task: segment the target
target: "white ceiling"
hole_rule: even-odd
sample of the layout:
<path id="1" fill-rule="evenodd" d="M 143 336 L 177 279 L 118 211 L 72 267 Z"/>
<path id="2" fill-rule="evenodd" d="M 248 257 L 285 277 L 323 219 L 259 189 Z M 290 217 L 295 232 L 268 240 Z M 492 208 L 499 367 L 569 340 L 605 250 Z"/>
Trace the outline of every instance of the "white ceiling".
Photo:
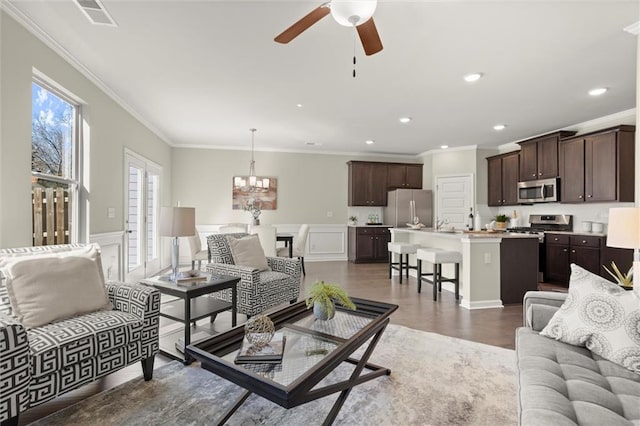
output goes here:
<path id="1" fill-rule="evenodd" d="M 636 37 L 622 30 L 639 19 L 638 1 L 518 1 L 380 1 L 374 16 L 385 50 L 367 58 L 356 39 L 357 77 L 352 78 L 353 29 L 339 26 L 329 15 L 286 46 L 273 42 L 274 37 L 323 1 L 234 1 L 102 0 L 118 27 L 92 26 L 72 0 L 7 0 L 6 8 L 35 24 L 116 95 L 126 106 L 173 146 L 250 147 L 250 127 L 256 127 L 256 149 L 290 150 L 308 152 L 355 152 L 417 154 L 446 144 L 452 147 L 471 145 L 497 146 L 635 107 L 636 91 Z M 601 97 L 590 97 L 586 91 L 600 85 L 611 89 Z M 469 85 L 461 77 L 477 70 L 485 77 Z M 509 127 L 498 133 L 491 127 L 502 122 Z M 414 118 L 409 125 L 398 123 L 402 115 Z M 374 145 L 364 145 L 366 139 L 376 140 Z"/>

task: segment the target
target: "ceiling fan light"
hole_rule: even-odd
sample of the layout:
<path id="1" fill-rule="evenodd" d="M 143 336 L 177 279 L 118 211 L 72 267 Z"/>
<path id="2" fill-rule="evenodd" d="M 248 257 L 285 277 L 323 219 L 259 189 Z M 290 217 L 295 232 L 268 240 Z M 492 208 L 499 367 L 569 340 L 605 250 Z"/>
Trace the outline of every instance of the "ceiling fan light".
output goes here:
<path id="1" fill-rule="evenodd" d="M 353 27 L 360 25 L 369 20 L 374 14 L 377 4 L 377 0 L 332 0 L 330 4 L 331 14 L 335 20 L 335 21 L 344 26 Z"/>

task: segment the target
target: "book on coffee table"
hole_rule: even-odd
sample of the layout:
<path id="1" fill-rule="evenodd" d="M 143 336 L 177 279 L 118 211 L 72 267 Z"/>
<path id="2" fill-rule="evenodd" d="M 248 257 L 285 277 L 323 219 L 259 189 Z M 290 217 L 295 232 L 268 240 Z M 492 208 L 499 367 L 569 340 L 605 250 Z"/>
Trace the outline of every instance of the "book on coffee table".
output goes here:
<path id="1" fill-rule="evenodd" d="M 282 333 L 275 333 L 271 341 L 266 345 L 262 347 L 257 347 L 249 342 L 245 337 L 242 342 L 241 347 L 234 361 L 236 364 L 261 363 L 278 364 L 282 362 L 286 338 Z"/>

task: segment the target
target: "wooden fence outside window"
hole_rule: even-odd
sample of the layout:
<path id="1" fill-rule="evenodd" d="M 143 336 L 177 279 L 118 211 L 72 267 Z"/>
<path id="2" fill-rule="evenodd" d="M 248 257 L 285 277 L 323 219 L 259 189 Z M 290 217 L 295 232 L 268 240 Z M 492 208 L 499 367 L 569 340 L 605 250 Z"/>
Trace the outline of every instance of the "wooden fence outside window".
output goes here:
<path id="1" fill-rule="evenodd" d="M 69 191 L 62 188 L 49 188 L 33 187 L 32 192 L 33 246 L 60 244 L 65 244 L 69 243 L 70 226 L 71 216 L 70 212 L 71 200 L 71 196 Z"/>

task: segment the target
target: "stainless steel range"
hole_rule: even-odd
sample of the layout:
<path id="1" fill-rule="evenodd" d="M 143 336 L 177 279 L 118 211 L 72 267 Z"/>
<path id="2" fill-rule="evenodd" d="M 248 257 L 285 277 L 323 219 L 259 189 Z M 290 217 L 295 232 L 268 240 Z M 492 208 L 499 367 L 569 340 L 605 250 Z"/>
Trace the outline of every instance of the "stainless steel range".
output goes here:
<path id="1" fill-rule="evenodd" d="M 540 243 L 544 243 L 544 232 L 551 232 L 556 231 L 567 232 L 571 232 L 573 229 L 572 215 L 532 215 L 529 216 L 529 227 L 525 227 L 507 228 L 508 232 L 520 233 L 537 234 Z"/>

